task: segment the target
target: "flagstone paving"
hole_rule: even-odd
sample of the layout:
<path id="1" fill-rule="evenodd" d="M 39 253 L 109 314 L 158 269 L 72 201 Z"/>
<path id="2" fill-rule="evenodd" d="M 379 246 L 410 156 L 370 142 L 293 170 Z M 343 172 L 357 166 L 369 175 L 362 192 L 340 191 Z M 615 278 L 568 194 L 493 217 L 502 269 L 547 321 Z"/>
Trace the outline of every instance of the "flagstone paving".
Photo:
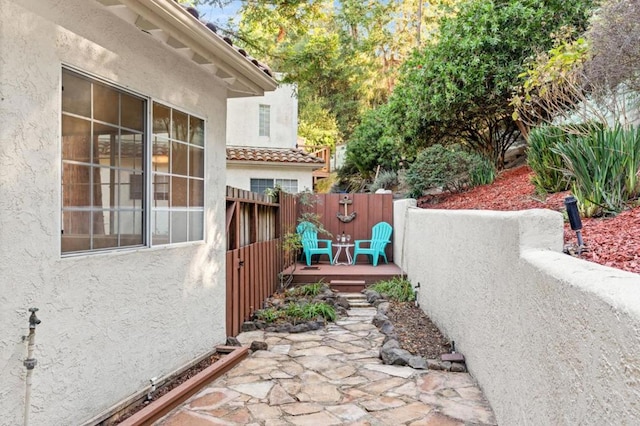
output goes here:
<path id="1" fill-rule="evenodd" d="M 383 365 L 378 357 L 378 352 L 384 337 L 370 321 L 376 312 L 375 308 L 356 308 L 349 311 L 349 317 L 330 325 L 326 329 L 297 334 L 288 334 L 254 331 L 240 334 L 238 338 L 242 344 L 248 345 L 255 340 L 266 341 L 270 348 L 266 351 L 257 351 L 157 422 L 158 426 L 260 425 L 271 426 L 282 425 L 371 425 L 451 426 L 474 425 L 495 425 L 496 421 L 492 411 L 476 382 L 469 374 L 427 370 L 415 370 L 409 367 Z"/>

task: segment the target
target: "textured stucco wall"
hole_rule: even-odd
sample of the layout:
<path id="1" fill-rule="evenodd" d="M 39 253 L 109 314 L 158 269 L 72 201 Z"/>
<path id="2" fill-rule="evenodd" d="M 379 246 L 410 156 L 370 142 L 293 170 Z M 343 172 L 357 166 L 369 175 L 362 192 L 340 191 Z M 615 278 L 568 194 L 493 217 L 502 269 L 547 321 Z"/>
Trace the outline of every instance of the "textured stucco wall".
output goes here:
<path id="1" fill-rule="evenodd" d="M 407 238 L 406 230 L 407 222 L 407 216 L 409 209 L 417 206 L 417 201 L 414 199 L 402 199 L 393 201 L 393 209 L 394 231 L 392 236 L 393 238 L 393 255 L 394 263 L 404 270 L 405 269 L 404 258 L 405 238 Z"/>
<path id="2" fill-rule="evenodd" d="M 267 92 L 263 97 L 241 98 L 228 99 L 227 132 L 227 145 L 278 148 L 295 148 L 297 142 L 298 114 L 298 101 L 295 92 L 295 86 L 285 83 L 273 92 Z M 271 119 L 270 136 L 259 136 L 259 104 L 271 105 L 270 114 Z"/>
<path id="3" fill-rule="evenodd" d="M 250 190 L 250 183 L 251 179 L 298 179 L 298 192 L 313 188 L 313 179 L 312 170 L 309 168 L 290 166 L 272 166 L 268 164 L 255 164 L 249 165 L 227 164 L 227 185 L 241 189 Z"/>
<path id="4" fill-rule="evenodd" d="M 464 354 L 471 373 L 477 378 L 490 402 L 500 425 L 540 425 L 609 424 L 630 425 L 640 423 L 640 276 L 573 258 L 562 253 L 562 219 L 560 213 L 544 210 L 506 212 L 424 210 L 412 208 L 407 213 L 406 233 L 404 253 L 408 277 L 414 283 L 421 282 L 420 305 Z"/>
<path id="5" fill-rule="evenodd" d="M 24 403 L 26 346 L 20 338 L 28 332 L 28 307 L 37 306 L 42 324 L 37 328 L 31 418 L 33 425 L 77 425 L 147 385 L 149 378 L 169 373 L 225 341 L 224 209 L 226 92 L 210 76 L 93 1 L 0 0 L 0 222 L 0 426 L 21 424 Z M 206 243 L 60 258 L 60 82 L 63 63 L 207 119 Z"/>

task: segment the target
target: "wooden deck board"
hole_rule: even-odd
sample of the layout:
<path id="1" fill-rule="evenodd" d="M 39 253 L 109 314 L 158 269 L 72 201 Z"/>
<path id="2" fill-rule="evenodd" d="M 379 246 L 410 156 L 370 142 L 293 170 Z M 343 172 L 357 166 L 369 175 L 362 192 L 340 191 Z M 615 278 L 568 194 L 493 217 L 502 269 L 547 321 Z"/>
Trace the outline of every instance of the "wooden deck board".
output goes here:
<path id="1" fill-rule="evenodd" d="M 382 263 L 375 267 L 369 264 L 343 265 L 331 265 L 327 262 L 314 263 L 310 266 L 299 262 L 294 266 L 288 268 L 282 273 L 289 274 L 293 273 L 294 277 L 292 283 L 295 285 L 319 282 L 330 284 L 332 280 L 338 282 L 331 286 L 344 291 L 358 291 L 366 286 L 382 280 L 387 280 L 397 276 L 402 276 L 406 275 L 398 266 L 392 263 L 386 264 Z"/>

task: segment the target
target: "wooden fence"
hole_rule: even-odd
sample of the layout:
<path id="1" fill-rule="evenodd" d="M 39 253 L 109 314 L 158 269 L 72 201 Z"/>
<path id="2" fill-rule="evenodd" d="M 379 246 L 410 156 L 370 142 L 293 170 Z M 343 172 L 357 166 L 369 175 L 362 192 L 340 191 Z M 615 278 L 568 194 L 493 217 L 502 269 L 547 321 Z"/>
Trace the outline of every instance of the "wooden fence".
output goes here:
<path id="1" fill-rule="evenodd" d="M 279 203 L 275 203 L 267 196 L 233 188 L 227 186 L 226 207 L 226 231 L 227 241 L 226 264 L 226 330 L 228 336 L 236 336 L 240 331 L 242 323 L 248 319 L 254 311 L 261 308 L 264 300 L 277 290 L 279 282 L 279 273 L 294 260 L 283 258 L 280 248 L 282 235 L 295 227 L 297 210 L 295 195 L 281 194 Z"/>
<path id="2" fill-rule="evenodd" d="M 357 239 L 361 240 L 370 239 L 372 226 L 384 220 L 393 226 L 393 194 L 366 194 L 315 194 L 316 199 L 314 205 L 299 207 L 305 211 L 317 214 L 321 223 L 327 231 L 331 233 L 334 240 L 337 235 L 344 233 L 351 236 L 351 242 Z M 392 243 L 386 246 L 386 254 L 390 263 L 393 259 L 393 248 Z M 359 264 L 366 261 L 365 257 L 357 259 Z M 340 219 L 347 220 L 354 215 L 350 222 L 345 223 Z"/>

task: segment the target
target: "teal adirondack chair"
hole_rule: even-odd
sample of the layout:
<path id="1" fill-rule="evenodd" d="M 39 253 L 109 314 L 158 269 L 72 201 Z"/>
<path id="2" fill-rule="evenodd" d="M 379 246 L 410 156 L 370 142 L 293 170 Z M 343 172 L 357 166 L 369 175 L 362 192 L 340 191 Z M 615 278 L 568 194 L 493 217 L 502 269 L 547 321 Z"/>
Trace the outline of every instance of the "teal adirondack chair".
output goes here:
<path id="1" fill-rule="evenodd" d="M 309 267 L 311 264 L 311 257 L 315 254 L 325 254 L 328 256 L 330 264 L 333 264 L 332 253 L 332 241 L 325 239 L 318 239 L 317 234 L 317 228 L 312 222 L 301 222 L 296 229 L 298 234 L 300 234 L 304 253 L 306 259 L 306 263 Z"/>
<path id="2" fill-rule="evenodd" d="M 392 226 L 386 222 L 380 222 L 372 227 L 372 236 L 370 240 L 356 240 L 354 243 L 353 265 L 356 263 L 356 259 L 359 254 L 364 254 L 369 256 L 374 267 L 377 266 L 380 255 L 384 258 L 385 263 L 388 263 L 385 251 L 386 245 L 391 242 L 390 237 L 392 233 Z"/>

